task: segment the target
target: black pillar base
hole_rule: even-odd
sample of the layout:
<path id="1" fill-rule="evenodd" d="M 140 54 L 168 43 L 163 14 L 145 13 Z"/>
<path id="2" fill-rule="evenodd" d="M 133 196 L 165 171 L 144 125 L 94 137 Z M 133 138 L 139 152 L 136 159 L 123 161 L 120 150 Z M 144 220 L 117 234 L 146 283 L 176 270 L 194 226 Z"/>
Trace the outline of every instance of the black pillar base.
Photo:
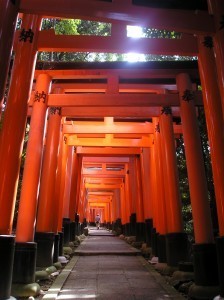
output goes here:
<path id="1" fill-rule="evenodd" d="M 157 233 L 155 228 L 152 228 L 151 235 L 151 239 L 152 255 L 153 255 L 157 257 L 158 255 L 158 244 L 157 240 L 158 238 L 158 233 Z"/>
<path id="2" fill-rule="evenodd" d="M 2 259 L 1 263 L 0 282 L 0 300 L 4 300 L 10 298 L 11 288 L 13 269 L 14 254 L 15 246 L 15 240 L 13 236 L 7 235 L 0 235 L 0 256 Z"/>
<path id="3" fill-rule="evenodd" d="M 224 298 L 224 254 L 224 237 L 218 237 L 217 236 L 216 241 L 217 256 L 218 264 L 219 280 L 220 290 L 220 296 Z"/>
<path id="4" fill-rule="evenodd" d="M 218 275 L 217 256 L 215 244 L 210 243 L 212 244 L 194 244 L 193 247 L 193 259 L 194 269 L 195 281 L 195 285 L 200 286 L 218 286 L 219 282 L 218 277 Z"/>
<path id="5" fill-rule="evenodd" d="M 63 256 L 63 252 L 64 238 L 64 233 L 62 232 L 58 232 L 59 236 L 59 256 Z"/>
<path id="6" fill-rule="evenodd" d="M 140 242 L 145 242 L 145 223 L 143 222 L 137 222 L 136 225 L 136 241 L 138 242 L 142 241 Z"/>
<path id="7" fill-rule="evenodd" d="M 60 236 L 59 234 L 55 234 L 54 237 L 54 247 L 53 260 L 54 264 L 56 262 L 58 262 L 59 253 L 60 243 Z"/>
<path id="8" fill-rule="evenodd" d="M 63 223 L 62 227 L 63 225 L 64 239 L 64 245 L 68 245 L 70 241 L 70 219 L 68 218 L 63 218 Z"/>
<path id="9" fill-rule="evenodd" d="M 35 282 L 36 261 L 37 251 L 37 244 L 33 242 L 28 242 L 26 243 L 16 243 L 15 248 L 14 260 L 13 271 L 13 277 L 12 282 L 15 283 L 20 283 L 27 284 Z"/>
<path id="10" fill-rule="evenodd" d="M 160 263 L 165 263 L 167 262 L 166 251 L 166 236 L 164 235 L 160 235 L 160 233 L 157 237 L 157 241 L 158 253 L 158 259 Z"/>
<path id="11" fill-rule="evenodd" d="M 123 227 L 123 233 L 126 237 L 128 235 L 127 224 L 124 224 Z"/>
<path id="12" fill-rule="evenodd" d="M 132 236 L 136 236 L 136 214 L 134 213 L 132 213 L 130 217 L 130 235 Z"/>
<path id="13" fill-rule="evenodd" d="M 186 233 L 180 233 L 168 233 L 166 236 L 166 248 L 167 262 L 168 266 L 178 266 L 179 262 L 184 261 L 189 261 L 188 246 L 188 238 Z"/>
<path id="14" fill-rule="evenodd" d="M 151 246 L 151 236 L 153 225 L 153 220 L 151 219 L 146 219 L 145 222 L 145 227 L 146 235 L 145 239 L 146 239 L 147 246 Z"/>
<path id="15" fill-rule="evenodd" d="M 54 242 L 54 233 L 52 232 L 36 232 L 35 235 L 35 242 L 37 242 L 37 261 L 36 263 L 37 267 L 48 267 L 52 265 L 53 263 Z"/>
<path id="16" fill-rule="evenodd" d="M 71 222 L 70 225 L 70 241 L 74 241 L 75 239 L 75 222 Z"/>

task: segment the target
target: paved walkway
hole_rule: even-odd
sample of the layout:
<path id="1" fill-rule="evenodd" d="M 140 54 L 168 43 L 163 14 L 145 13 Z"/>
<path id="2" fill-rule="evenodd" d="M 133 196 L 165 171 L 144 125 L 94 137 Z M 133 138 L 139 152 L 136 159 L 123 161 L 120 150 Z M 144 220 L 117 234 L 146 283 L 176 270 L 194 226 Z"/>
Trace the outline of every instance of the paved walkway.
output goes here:
<path id="1" fill-rule="evenodd" d="M 44 297 L 44 299 L 59 299 L 63 300 L 72 299 L 124 300 L 140 300 L 149 299 L 154 300 L 171 299 L 180 300 L 184 298 L 179 294 L 173 288 L 166 284 L 165 280 L 155 271 L 139 253 L 139 251 L 131 247 L 125 242 L 114 236 L 103 229 L 98 230 L 90 230 L 90 234 L 77 249 L 75 255 L 57 278 L 52 286 Z"/>

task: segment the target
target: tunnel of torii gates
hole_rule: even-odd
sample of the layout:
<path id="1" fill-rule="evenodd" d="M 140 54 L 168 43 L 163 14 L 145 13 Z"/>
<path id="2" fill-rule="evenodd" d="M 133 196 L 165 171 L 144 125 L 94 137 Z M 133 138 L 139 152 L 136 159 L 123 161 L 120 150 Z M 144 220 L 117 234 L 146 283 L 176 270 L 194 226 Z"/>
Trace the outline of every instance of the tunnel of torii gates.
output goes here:
<path id="1" fill-rule="evenodd" d="M 208 10 L 197 11 L 136 6 L 130 1 L 105 1 L 76 0 L 75 8 L 70 0 L 59 1 L 54 0 L 16 1 L 2 0 L 0 4 L 0 99 L 3 98 L 12 47 L 15 54 L 8 97 L 0 139 L 0 255 L 2 259 L 0 278 L 0 299 L 10 298 L 12 283 L 28 284 L 34 281 L 36 267 L 50 266 L 62 253 L 62 247 L 82 231 L 87 222 L 94 222 L 95 213 L 100 213 L 102 223 L 110 229 L 118 229 L 126 235 L 136 235 L 137 240 L 145 240 L 161 263 L 165 262 L 170 266 L 177 266 L 179 261 L 189 261 L 187 250 L 187 235 L 184 234 L 175 150 L 175 138 L 183 133 L 193 218 L 195 241 L 193 248 L 193 258 L 196 287 L 220 286 L 220 294 L 224 296 L 224 133 L 223 121 L 224 101 L 224 3 L 220 0 L 208 1 Z M 37 64 L 34 72 L 37 51 L 72 52 L 101 52 L 122 53 L 133 52 L 169 55 L 181 55 L 198 56 L 198 62 L 189 61 L 181 62 L 113 63 L 59 64 L 53 63 Z M 44 16 L 61 18 L 68 17 L 110 22 L 112 26 L 111 36 L 105 37 L 55 35 L 53 31 L 40 31 L 41 20 Z M 210 148 L 220 235 L 214 240 L 208 197 L 203 158 L 197 121 L 197 107 L 204 105 Z M 126 36 L 126 25 L 138 25 L 177 31 L 183 33 L 179 39 L 133 39 Z M 27 118 L 31 118 L 20 200 L 16 233 L 11 233 L 23 141 Z M 19 12 L 22 18 L 22 29 L 15 32 L 15 25 Z M 198 90 L 198 84 L 202 85 L 202 92 Z"/>

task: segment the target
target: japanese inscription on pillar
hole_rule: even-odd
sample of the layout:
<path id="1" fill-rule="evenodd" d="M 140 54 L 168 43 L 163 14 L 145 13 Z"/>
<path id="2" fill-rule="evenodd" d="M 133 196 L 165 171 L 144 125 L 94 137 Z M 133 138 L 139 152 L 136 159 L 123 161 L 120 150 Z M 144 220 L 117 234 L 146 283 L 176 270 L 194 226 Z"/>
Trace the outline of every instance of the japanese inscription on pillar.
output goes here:
<path id="1" fill-rule="evenodd" d="M 211 49 L 212 49 L 214 45 L 213 44 L 213 40 L 211 36 L 205 36 L 204 38 L 203 45 L 208 48 Z"/>
<path id="2" fill-rule="evenodd" d="M 19 41 L 23 41 L 24 42 L 29 41 L 31 43 L 33 42 L 34 32 L 30 29 L 27 30 L 23 29 L 22 30 L 19 37 Z"/>
<path id="3" fill-rule="evenodd" d="M 170 115 L 172 114 L 172 110 L 171 107 L 166 106 L 168 107 L 163 107 L 161 111 L 161 114 Z"/>
<path id="4" fill-rule="evenodd" d="M 194 99 L 194 96 L 192 91 L 187 89 L 183 92 L 182 99 L 182 100 L 188 102 Z"/>
<path id="5" fill-rule="evenodd" d="M 43 91 L 41 93 L 37 91 L 36 90 L 34 97 L 34 101 L 37 102 L 41 102 L 41 100 L 44 104 L 46 101 L 47 94 Z"/>
<path id="6" fill-rule="evenodd" d="M 55 115 L 56 114 L 60 115 L 61 113 L 61 107 L 50 107 L 49 112 L 50 115 Z"/>

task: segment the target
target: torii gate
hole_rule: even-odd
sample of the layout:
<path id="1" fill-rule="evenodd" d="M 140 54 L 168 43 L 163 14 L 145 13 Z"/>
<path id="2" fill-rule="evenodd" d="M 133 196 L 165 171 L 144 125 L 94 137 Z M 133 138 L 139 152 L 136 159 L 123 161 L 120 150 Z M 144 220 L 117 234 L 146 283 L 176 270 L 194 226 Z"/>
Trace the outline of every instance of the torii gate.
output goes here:
<path id="1" fill-rule="evenodd" d="M 224 265 L 222 256 L 223 250 L 224 218 L 223 202 L 224 196 L 224 162 L 223 158 L 224 138 L 223 124 L 224 98 L 223 45 L 224 41 L 223 22 L 224 4 L 220 0 L 208 1 L 208 10 L 195 11 L 135 6 L 130 0 L 109 2 L 84 0 L 76 0 L 75 7 L 72 0 L 63 1 L 63 8 L 59 0 L 49 0 L 19 1 L 5 0 L 0 3 L 0 55 L 1 59 L 0 86 L 0 100 L 4 92 L 12 45 L 16 54 L 7 105 L 0 137 L 0 163 L 1 167 L 0 180 L 0 253 L 5 259 L 5 269 L 0 276 L 0 299 L 7 299 L 10 295 L 15 236 L 12 236 L 12 221 L 20 160 L 20 154 L 27 114 L 32 114 L 30 134 L 26 162 L 16 237 L 16 247 L 14 263 L 14 282 L 19 280 L 29 282 L 34 281 L 35 261 L 34 227 L 36 214 L 38 183 L 40 179 L 39 208 L 37 219 L 37 230 L 40 234 L 38 247 L 42 244 L 40 239 L 49 240 L 53 246 L 54 237 L 61 229 L 63 214 L 68 212 L 70 217 L 74 214 L 74 203 L 68 208 L 69 201 L 84 184 L 84 179 L 81 175 L 83 157 L 87 156 L 124 155 L 132 161 L 126 166 L 125 181 L 130 183 L 122 185 L 119 196 L 114 192 L 116 199 L 120 198 L 123 206 L 121 212 L 124 225 L 128 224 L 130 213 L 137 211 L 137 223 L 142 224 L 145 212 L 159 235 L 158 242 L 162 250 L 166 239 L 168 265 L 175 265 L 180 258 L 184 259 L 185 253 L 183 246 L 186 237 L 183 232 L 176 176 L 174 133 L 183 133 L 184 138 L 195 233 L 194 260 L 196 290 L 198 286 L 217 285 L 216 266 L 205 265 L 211 256 L 215 257 L 216 253 L 207 199 L 206 184 L 194 105 L 201 103 L 200 95 L 194 94 L 194 104 L 192 96 L 194 89 L 189 78 L 194 74 L 186 67 L 181 70 L 176 67 L 172 72 L 140 68 L 136 74 L 128 69 L 115 71 L 94 69 L 80 72 L 86 78 L 107 78 L 106 86 L 98 86 L 98 91 L 104 89 L 106 95 L 95 95 L 96 89 L 91 91 L 91 96 L 54 94 L 49 93 L 52 80 L 56 78 L 73 78 L 80 75 L 79 70 L 38 70 L 36 74 L 35 97 L 32 109 L 28 109 L 27 101 L 30 97 L 29 88 L 33 79 L 32 74 L 36 52 L 41 50 L 60 51 L 84 51 L 125 52 L 131 49 L 147 53 L 163 54 L 198 55 L 200 77 L 210 145 L 219 224 L 219 237 L 217 241 L 217 252 L 219 260 L 221 295 L 224 295 L 223 279 Z M 90 37 L 73 37 L 55 36 L 53 32 L 40 32 L 39 27 L 43 15 L 58 17 L 79 17 L 112 23 L 112 37 L 96 37 L 94 44 Z M 135 41 L 125 36 L 125 26 L 131 24 L 173 30 L 183 33 L 180 40 L 147 40 Z M 173 79 L 177 92 L 175 96 L 161 93 L 161 87 L 140 87 L 131 85 L 122 87 L 122 78 L 163 78 Z M 66 135 L 60 138 L 61 118 L 108 118 L 109 123 L 99 132 L 86 131 L 86 124 L 81 124 L 74 132 L 65 122 Z M 153 132 L 148 131 L 148 124 L 142 124 L 146 131 L 141 133 L 137 124 L 131 129 L 130 124 L 118 125 L 124 132 L 118 132 L 116 125 L 118 119 L 130 117 L 140 120 L 151 119 Z M 25 250 L 34 254 L 24 279 L 16 273 L 22 267 L 17 265 L 19 251 L 25 261 L 27 256 Z M 41 178 L 40 173 L 46 113 L 50 106 L 44 159 Z M 152 192 L 152 206 L 149 210 L 149 201 L 141 201 L 148 195 L 140 183 L 148 177 Z M 14 33 L 17 13 L 23 13 L 23 31 Z M 168 105 L 173 107 L 173 114 L 181 117 L 181 129 L 174 126 Z M 141 192 L 135 203 L 126 201 L 136 189 Z M 85 189 L 81 189 L 78 202 L 84 209 L 85 197 Z M 164 197 L 164 177 L 169 182 L 166 199 Z M 56 206 L 47 196 L 53 194 L 55 188 Z M 55 213 L 54 217 L 48 213 L 53 209 Z M 159 91 L 150 96 L 150 90 Z M 79 152 L 73 153 L 74 144 Z M 160 253 L 160 258 L 164 260 L 164 253 Z M 89 86 L 78 88 L 88 90 Z M 76 186 L 72 191 L 68 186 Z M 56 157 L 59 148 L 59 161 Z M 45 211 L 48 217 L 43 219 Z M 112 123 L 109 117 L 115 118 Z M 58 168 L 57 177 L 54 171 Z M 48 252 L 52 249 L 49 243 Z M 108 149 L 109 144 L 114 148 Z M 133 173 L 137 179 L 133 180 Z M 144 163 L 148 159 L 150 163 Z"/>

